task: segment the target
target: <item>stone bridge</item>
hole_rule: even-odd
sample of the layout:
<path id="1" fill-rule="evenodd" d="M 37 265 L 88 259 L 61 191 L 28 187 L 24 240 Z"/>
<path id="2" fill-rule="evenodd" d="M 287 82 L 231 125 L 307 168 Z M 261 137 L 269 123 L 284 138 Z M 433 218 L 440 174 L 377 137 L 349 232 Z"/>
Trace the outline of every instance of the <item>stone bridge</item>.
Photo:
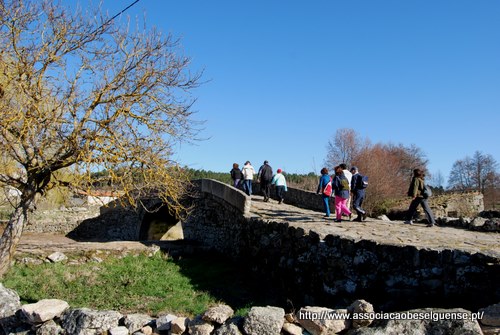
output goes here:
<path id="1" fill-rule="evenodd" d="M 311 192 L 290 189 L 283 204 L 274 201 L 266 202 L 258 195 L 249 197 L 239 190 L 218 181 L 204 179 L 197 182 L 197 192 L 190 200 L 194 209 L 182 224 L 185 241 L 196 244 L 200 249 L 233 256 L 270 280 L 278 282 L 285 290 L 286 299 L 298 305 L 311 304 L 335 307 L 349 305 L 353 299 L 362 298 L 370 301 L 380 310 L 404 310 L 415 307 L 462 307 L 474 310 L 500 301 L 500 235 L 447 227 L 428 228 L 421 224 L 405 225 L 400 221 L 386 221 L 369 218 L 366 222 L 337 222 L 323 217 L 320 197 Z M 139 240 L 149 238 L 156 230 L 162 233 L 178 221 L 164 209 L 151 213 L 108 209 L 95 218 L 84 220 L 67 235 L 75 239 L 94 240 Z M 163 231 L 154 227 L 156 222 L 164 222 Z M 152 200 L 151 207 L 159 205 Z"/>
<path id="2" fill-rule="evenodd" d="M 427 227 L 422 224 L 406 225 L 399 221 L 386 221 L 369 218 L 363 223 L 346 221 L 339 223 L 323 218 L 323 212 L 271 201 L 265 203 L 260 195 L 249 197 L 234 188 L 212 180 L 202 180 L 200 185 L 201 195 L 195 201 L 195 210 L 183 224 L 185 239 L 195 241 L 205 248 L 239 258 L 271 280 L 275 279 L 288 289 L 288 299 L 307 304 L 334 306 L 346 305 L 355 298 L 363 298 L 375 303 L 380 310 L 403 309 L 411 307 L 464 307 L 473 309 L 500 301 L 500 236 L 496 233 L 477 232 L 449 227 Z M 310 203 L 307 207 L 321 207 L 319 196 L 309 192 L 292 190 L 286 194 L 288 200 Z"/>

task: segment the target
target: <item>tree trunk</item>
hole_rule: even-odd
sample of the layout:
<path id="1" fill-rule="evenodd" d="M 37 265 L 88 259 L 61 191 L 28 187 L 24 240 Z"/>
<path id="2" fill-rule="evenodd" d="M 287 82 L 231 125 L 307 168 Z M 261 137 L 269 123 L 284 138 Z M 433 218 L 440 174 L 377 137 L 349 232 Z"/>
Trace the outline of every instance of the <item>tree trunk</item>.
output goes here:
<path id="1" fill-rule="evenodd" d="M 28 214 L 34 206 L 35 202 L 35 193 L 32 195 L 21 195 L 21 199 L 19 204 L 12 215 L 0 239 L 0 278 L 2 278 L 9 268 L 19 241 L 20 241 L 24 226 L 28 219 Z"/>

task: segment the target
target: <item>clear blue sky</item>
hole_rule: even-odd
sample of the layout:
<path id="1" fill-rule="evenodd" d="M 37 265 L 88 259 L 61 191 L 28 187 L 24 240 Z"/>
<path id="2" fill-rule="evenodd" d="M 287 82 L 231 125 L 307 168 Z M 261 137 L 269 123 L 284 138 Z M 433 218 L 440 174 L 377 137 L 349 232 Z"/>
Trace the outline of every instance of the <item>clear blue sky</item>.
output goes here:
<path id="1" fill-rule="evenodd" d="M 354 1 L 326 0 L 308 1 L 286 0 L 221 1 L 193 0 L 172 1 L 156 0 L 141 0 L 124 14 L 133 18 L 145 16 L 149 26 L 156 26 L 181 38 L 185 55 L 193 57 L 192 70 L 205 70 L 204 79 L 210 81 L 194 92 L 198 100 L 193 109 L 198 111 L 194 118 L 207 121 L 200 136 L 208 139 L 193 145 L 183 145 L 176 156 L 181 163 L 197 169 L 228 172 L 235 161 L 241 165 L 248 159 L 258 168 L 266 158 L 274 169 L 281 168 L 290 173 L 318 172 L 326 156 L 326 145 L 338 128 L 351 128 L 373 143 L 416 144 L 428 156 L 430 173 L 441 172 L 447 181 L 453 163 L 478 150 L 491 155 L 500 163 L 500 0 L 358 0 Z M 131 4 L 133 0 L 104 0 L 103 7 L 112 15 Z"/>

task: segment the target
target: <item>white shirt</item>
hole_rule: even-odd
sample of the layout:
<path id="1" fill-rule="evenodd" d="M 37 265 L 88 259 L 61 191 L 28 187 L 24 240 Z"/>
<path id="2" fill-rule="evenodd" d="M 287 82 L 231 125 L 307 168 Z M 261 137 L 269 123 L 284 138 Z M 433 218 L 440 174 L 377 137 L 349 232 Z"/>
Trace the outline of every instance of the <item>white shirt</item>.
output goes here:
<path id="1" fill-rule="evenodd" d="M 352 176 L 352 174 L 349 170 L 343 170 L 343 172 L 345 176 L 348 180 L 349 184 L 349 190 L 350 188 L 353 174 Z"/>

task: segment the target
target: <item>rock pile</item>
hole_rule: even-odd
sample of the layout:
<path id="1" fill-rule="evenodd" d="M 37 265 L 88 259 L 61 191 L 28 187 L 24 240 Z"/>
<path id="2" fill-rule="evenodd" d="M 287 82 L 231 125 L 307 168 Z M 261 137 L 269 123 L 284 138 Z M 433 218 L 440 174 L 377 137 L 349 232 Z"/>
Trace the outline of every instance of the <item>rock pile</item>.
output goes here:
<path id="1" fill-rule="evenodd" d="M 486 217 L 464 218 L 466 217 L 458 218 L 454 218 L 442 217 L 437 219 L 437 223 L 441 226 L 447 226 L 466 229 L 475 231 L 490 232 L 500 232 L 500 218 L 496 217 Z"/>
<path id="2" fill-rule="evenodd" d="M 15 291 L 5 288 L 0 282 L 0 334 L 73 335 L 96 335 L 100 334 L 117 335 L 187 334 L 192 335 L 278 335 L 282 334 L 299 335 L 309 334 L 313 335 L 334 334 L 340 333 L 349 335 L 390 334 L 483 334 L 480 326 L 476 318 L 481 316 L 490 328 L 484 334 L 497 334 L 500 328 L 500 304 L 488 307 L 476 314 L 462 309 L 443 310 L 439 309 L 423 309 L 389 314 L 390 318 L 385 316 L 390 313 L 375 313 L 372 305 L 364 300 L 358 300 L 345 309 L 332 309 L 320 307 L 305 307 L 294 313 L 286 314 L 283 308 L 269 306 L 265 307 L 252 307 L 246 317 L 235 316 L 232 308 L 226 305 L 220 305 L 209 308 L 206 312 L 191 319 L 168 314 L 154 318 L 145 314 L 133 314 L 123 315 L 116 311 L 98 311 L 85 308 L 71 308 L 66 301 L 55 299 L 47 299 L 31 304 L 21 305 L 19 297 Z"/>

